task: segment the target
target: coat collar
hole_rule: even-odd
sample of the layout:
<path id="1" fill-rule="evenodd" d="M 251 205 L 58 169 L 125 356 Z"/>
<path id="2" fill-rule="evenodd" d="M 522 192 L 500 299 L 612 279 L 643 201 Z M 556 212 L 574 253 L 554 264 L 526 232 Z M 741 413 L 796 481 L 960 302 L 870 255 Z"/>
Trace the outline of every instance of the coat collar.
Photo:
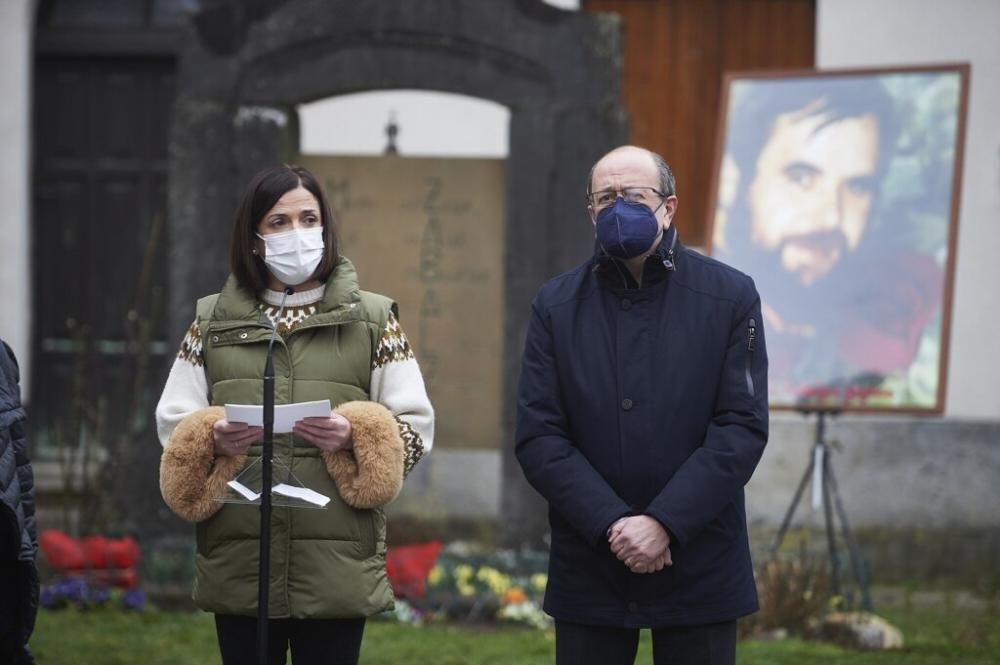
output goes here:
<path id="1" fill-rule="evenodd" d="M 323 299 L 319 302 L 317 311 L 309 320 L 315 320 L 315 324 L 342 322 L 360 319 L 360 309 L 361 295 L 356 270 L 351 261 L 345 257 L 341 256 L 326 283 Z M 270 322 L 259 307 L 259 302 L 253 293 L 239 285 L 234 276 L 230 274 L 219 296 L 211 318 L 217 321 L 254 321 L 270 327 Z"/>
<path id="2" fill-rule="evenodd" d="M 644 286 L 648 283 L 653 284 L 662 281 L 669 273 L 677 270 L 677 262 L 680 252 L 678 246 L 679 234 L 675 226 L 671 225 L 664 234 L 656 248 L 645 260 L 643 271 L 650 279 L 644 279 Z M 637 284 L 623 261 L 608 254 L 595 240 L 595 251 L 592 261 L 592 271 L 604 278 L 610 280 L 611 285 L 620 288 L 636 288 Z"/>

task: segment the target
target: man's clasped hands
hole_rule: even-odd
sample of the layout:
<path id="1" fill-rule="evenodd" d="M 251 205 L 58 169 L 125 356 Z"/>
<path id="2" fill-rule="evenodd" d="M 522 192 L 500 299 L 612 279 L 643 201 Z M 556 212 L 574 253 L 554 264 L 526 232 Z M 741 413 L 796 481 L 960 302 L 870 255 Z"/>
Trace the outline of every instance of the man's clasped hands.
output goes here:
<path id="1" fill-rule="evenodd" d="M 670 550 L 670 536 L 666 529 L 655 519 L 646 515 L 621 517 L 609 528 L 608 539 L 612 552 L 634 573 L 655 573 L 672 564 Z"/>

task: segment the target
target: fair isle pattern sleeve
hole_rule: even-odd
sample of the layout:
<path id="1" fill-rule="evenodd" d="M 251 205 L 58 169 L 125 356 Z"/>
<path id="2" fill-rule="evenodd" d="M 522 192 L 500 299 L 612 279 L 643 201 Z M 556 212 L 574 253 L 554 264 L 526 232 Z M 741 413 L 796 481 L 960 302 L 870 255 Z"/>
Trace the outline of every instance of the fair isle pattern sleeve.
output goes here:
<path id="1" fill-rule="evenodd" d="M 425 451 L 421 437 L 420 437 L 409 423 L 396 416 L 396 419 L 402 439 L 404 443 L 404 477 L 408 475 L 422 457 Z"/>
<path id="2" fill-rule="evenodd" d="M 195 320 L 189 327 L 182 341 L 180 349 L 178 353 L 178 359 L 186 361 L 196 366 L 204 366 L 203 346 L 200 331 L 197 320 Z"/>
<path id="3" fill-rule="evenodd" d="M 391 311 L 373 356 L 371 383 L 371 399 L 383 405 L 391 411 L 396 418 L 405 447 L 405 462 L 404 473 L 408 474 L 424 454 L 430 451 L 433 444 L 434 414 L 415 355 L 395 315 Z"/>
<path id="4" fill-rule="evenodd" d="M 157 430 L 161 445 L 165 446 L 172 432 L 179 422 L 189 414 L 209 406 L 207 378 L 205 372 L 201 334 L 196 320 L 190 326 L 182 342 L 178 353 L 172 366 L 155 412 Z"/>

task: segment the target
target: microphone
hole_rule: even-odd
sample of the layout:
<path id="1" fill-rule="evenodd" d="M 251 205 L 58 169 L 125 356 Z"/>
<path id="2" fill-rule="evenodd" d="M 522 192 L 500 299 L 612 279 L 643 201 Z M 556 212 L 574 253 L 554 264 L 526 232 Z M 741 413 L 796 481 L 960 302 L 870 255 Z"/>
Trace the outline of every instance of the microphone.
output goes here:
<path id="1" fill-rule="evenodd" d="M 284 310 L 287 297 L 295 292 L 293 287 L 286 285 L 279 305 L 279 310 L 272 325 L 272 332 L 269 340 L 267 352 L 267 360 L 265 368 L 265 377 L 267 374 L 267 368 L 271 363 L 272 348 L 277 334 L 277 326 L 280 322 Z M 273 367 L 271 373 L 273 377 Z"/>
<path id="2" fill-rule="evenodd" d="M 268 650 L 268 634 L 271 522 L 272 504 L 271 500 L 272 474 L 274 407 L 274 389 L 273 346 L 288 296 L 294 293 L 294 287 L 285 285 L 278 312 L 272 325 L 272 331 L 267 349 L 263 378 L 263 445 L 261 461 L 261 494 L 258 581 L 257 642 L 260 664 L 266 665 Z"/>

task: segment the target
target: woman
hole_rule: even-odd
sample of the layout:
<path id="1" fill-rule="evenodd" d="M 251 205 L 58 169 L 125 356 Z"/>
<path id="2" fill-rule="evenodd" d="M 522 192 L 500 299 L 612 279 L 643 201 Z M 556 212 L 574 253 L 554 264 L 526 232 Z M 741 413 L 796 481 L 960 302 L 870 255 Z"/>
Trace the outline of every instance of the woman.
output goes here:
<path id="1" fill-rule="evenodd" d="M 237 211 L 231 246 L 231 274 L 220 293 L 197 301 L 197 315 L 182 343 L 155 413 L 163 451 L 160 483 L 165 502 L 181 517 L 196 524 L 197 554 L 196 605 L 214 614 L 223 664 L 255 662 L 259 512 L 256 506 L 217 502 L 240 471 L 260 458 L 263 429 L 225 420 L 224 403 L 261 404 L 266 347 L 274 326 L 275 404 L 328 399 L 335 407 L 329 418 L 307 418 L 295 424 L 291 434 L 274 434 L 275 483 L 283 464 L 307 487 L 332 498 L 323 511 L 274 506 L 271 530 L 269 612 L 269 662 L 282 664 L 290 646 L 294 665 L 357 663 L 365 618 L 392 607 L 392 593 L 385 570 L 385 519 L 380 507 L 397 495 L 404 475 L 432 445 L 433 414 L 415 358 L 396 317 L 396 305 L 388 298 L 359 290 L 355 268 L 337 252 L 335 223 L 325 196 L 315 177 L 303 167 L 279 166 L 258 173 L 249 184 Z M 290 290 L 280 317 L 279 305 Z"/>

